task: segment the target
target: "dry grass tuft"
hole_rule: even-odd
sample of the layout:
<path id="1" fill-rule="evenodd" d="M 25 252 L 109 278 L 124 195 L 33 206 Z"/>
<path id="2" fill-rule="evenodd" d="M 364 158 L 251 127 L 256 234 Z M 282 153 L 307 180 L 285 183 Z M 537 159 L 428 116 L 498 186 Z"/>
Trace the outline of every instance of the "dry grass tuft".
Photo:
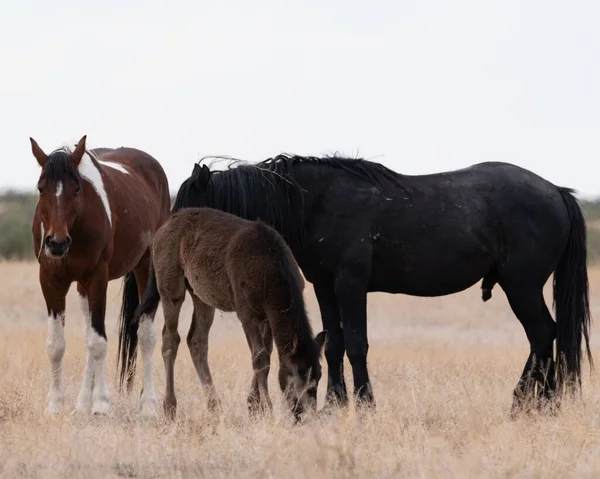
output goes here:
<path id="1" fill-rule="evenodd" d="M 224 411 L 220 419 L 209 416 L 184 340 L 176 364 L 176 387 L 180 406 L 176 422 L 142 420 L 135 411 L 140 387 L 139 372 L 133 397 L 120 397 L 115 390 L 116 318 L 120 304 L 120 282 L 110 284 L 108 314 L 109 352 L 108 367 L 113 408 L 111 418 L 70 415 L 81 382 L 84 362 L 82 318 L 74 290 L 69 294 L 67 316 L 67 350 L 63 364 L 67 411 L 55 418 L 44 417 L 49 366 L 45 354 L 46 325 L 44 304 L 37 280 L 37 266 L 29 263 L 2 263 L 0 296 L 3 312 L 0 322 L 0 468 L 2 477 L 113 477 L 117 478 L 190 477 L 506 477 L 595 477 L 600 467 L 600 389 L 597 377 L 585 375 L 583 400 L 565 404 L 557 417 L 534 417 L 512 421 L 508 417 L 512 391 L 527 357 L 528 345 L 520 324 L 512 314 L 501 290 L 496 287 L 493 299 L 483 305 L 478 286 L 455 296 L 425 299 L 396 295 L 373 294 L 369 298 L 370 369 L 378 407 L 374 413 L 360 414 L 352 407 L 295 427 L 283 407 L 276 380 L 277 362 L 274 354 L 270 385 L 275 407 L 273 417 L 250 421 L 245 407 L 251 375 L 250 354 L 236 317 L 217 313 L 211 337 L 209 359 Z M 593 315 L 597 318 L 600 307 L 600 269 L 593 269 L 591 274 Z M 164 374 L 159 342 L 155 356 L 155 373 L 159 395 L 164 389 Z M 315 330 L 320 330 L 320 317 L 310 288 L 306 294 Z M 180 328 L 182 338 L 186 334 L 192 309 L 188 299 L 184 307 Z M 597 334 L 593 334 L 594 354 L 598 354 Z M 162 328 L 162 314 L 157 315 L 157 332 Z M 351 375 L 347 364 L 347 382 L 351 388 Z M 325 384 L 320 389 L 320 407 Z"/>

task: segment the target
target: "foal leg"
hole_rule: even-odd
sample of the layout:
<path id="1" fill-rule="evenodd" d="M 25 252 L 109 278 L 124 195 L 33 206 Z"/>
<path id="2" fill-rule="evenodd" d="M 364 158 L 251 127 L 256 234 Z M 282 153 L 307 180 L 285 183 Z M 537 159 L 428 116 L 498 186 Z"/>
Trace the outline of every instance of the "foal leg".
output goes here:
<path id="1" fill-rule="evenodd" d="M 64 401 L 64 393 L 62 385 L 62 361 L 66 346 L 64 335 L 65 307 L 65 299 L 70 285 L 58 285 L 45 271 L 42 266 L 40 269 L 40 282 L 47 309 L 48 317 L 48 333 L 46 349 L 51 368 L 51 377 L 48 395 L 48 402 L 46 413 L 51 415 L 60 413 L 62 409 Z"/>
<path id="2" fill-rule="evenodd" d="M 555 386 L 555 367 L 553 357 L 553 342 L 556 336 L 556 325 L 545 303 L 541 289 L 536 291 L 519 288 L 505 288 L 511 308 L 523 326 L 530 344 L 530 353 L 519 381 L 515 389 L 511 414 L 514 418 L 517 412 L 528 409 L 532 405 L 539 409 L 542 405 L 553 397 Z"/>
<path id="3" fill-rule="evenodd" d="M 166 417 L 173 420 L 176 414 L 177 402 L 174 389 L 174 366 L 180 341 L 180 336 L 178 332 L 178 323 L 180 311 L 185 298 L 185 287 L 180 297 L 166 297 L 161 294 L 162 305 L 164 316 L 164 325 L 162 335 L 163 342 L 162 347 L 162 354 L 165 366 L 166 378 L 166 387 L 163 405 Z"/>
<path id="4" fill-rule="evenodd" d="M 336 405 L 345 406 L 348 402 L 347 390 L 344 375 L 344 355 L 345 351 L 344 334 L 342 327 L 340 313 L 333 286 L 333 280 L 330 282 L 326 281 L 318 281 L 314 283 L 314 288 L 322 319 L 323 329 L 328 331 L 325 355 L 328 366 L 328 379 L 326 396 L 325 401 L 325 407 L 330 407 Z"/>
<path id="5" fill-rule="evenodd" d="M 254 315 L 240 315 L 241 321 L 252 356 L 252 363 L 254 374 L 250 391 L 247 401 L 250 415 L 254 416 L 261 411 L 272 411 L 272 404 L 268 391 L 268 376 L 270 369 L 270 358 L 272 350 L 272 334 L 269 323 Z"/>
<path id="6" fill-rule="evenodd" d="M 214 320 L 215 309 L 202 301 L 198 297 L 191 293 L 193 301 L 194 310 L 190 327 L 187 337 L 187 344 L 197 373 L 207 399 L 207 405 L 210 412 L 217 412 L 219 408 L 219 400 L 214 386 L 212 377 L 208 363 L 208 346 L 209 332 Z"/>
<path id="7" fill-rule="evenodd" d="M 152 358 L 156 343 L 156 336 L 154 326 L 156 310 L 149 314 L 142 315 L 138 327 L 138 337 L 143 363 L 143 385 L 140 398 L 140 410 L 142 416 L 151 417 L 157 417 L 156 406 L 157 401 L 152 371 Z M 142 258 L 134 270 L 138 291 L 139 298 L 141 299 L 144 293 L 148 281 L 150 253 L 148 251 Z"/>
<path id="8" fill-rule="evenodd" d="M 92 398 L 94 382 L 94 370 L 93 359 L 88 348 L 86 355 L 86 361 L 84 371 L 82 384 L 75 407 L 75 411 L 87 411 L 91 409 L 92 405 Z M 84 319 L 84 340 L 86 343 L 90 334 L 91 322 L 91 317 L 87 293 L 80 282 L 77 287 L 78 295 L 79 293 L 80 305 Z"/>
<path id="9" fill-rule="evenodd" d="M 94 380 L 92 398 L 92 414 L 108 414 L 110 407 L 109 401 L 110 395 L 106 383 L 105 361 L 107 350 L 107 337 L 105 327 L 106 296 L 108 281 L 108 267 L 106 263 L 101 263 L 97 268 L 93 276 L 86 285 L 86 289 L 88 293 L 88 303 L 91 314 L 91 327 L 87 339 L 88 353 L 92 359 Z"/>

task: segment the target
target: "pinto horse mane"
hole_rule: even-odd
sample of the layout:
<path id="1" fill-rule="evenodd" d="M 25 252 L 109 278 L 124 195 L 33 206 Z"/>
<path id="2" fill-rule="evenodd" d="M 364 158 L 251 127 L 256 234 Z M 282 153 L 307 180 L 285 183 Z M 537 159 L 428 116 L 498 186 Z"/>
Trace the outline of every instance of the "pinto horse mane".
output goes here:
<path id="1" fill-rule="evenodd" d="M 71 180 L 75 181 L 77 185 L 81 186 L 81 178 L 79 174 L 69 161 L 69 157 L 72 153 L 72 149 L 67 146 L 63 146 L 51 152 L 48 156 L 48 162 L 40 178 L 41 180 L 45 180 L 53 184 L 67 180 Z"/>
<path id="2" fill-rule="evenodd" d="M 203 157 L 198 164 L 207 159 L 226 160 L 230 162 L 225 170 L 210 170 L 210 180 L 206 186 L 206 206 L 222 210 L 250 220 L 262 220 L 280 232 L 292 248 L 301 245 L 304 237 L 304 191 L 294 177 L 294 168 L 303 165 L 313 165 L 340 170 L 370 183 L 382 192 L 390 186 L 401 187 L 401 175 L 380 164 L 360 158 L 353 158 L 336 155 L 319 157 L 281 154 L 257 163 L 253 163 L 229 157 Z M 197 205 L 199 193 L 192 176 L 181 185 L 173 207 L 173 212 L 185 207 Z"/>
<path id="3" fill-rule="evenodd" d="M 81 176 L 77 169 L 73 167 L 69 159 L 74 150 L 70 144 L 65 144 L 51 152 L 48 156 L 48 162 L 44 171 L 40 179 L 45 179 L 52 183 L 56 183 L 71 179 L 79 186 L 81 186 Z M 86 148 L 85 153 L 98 162 L 100 161 L 97 155 L 93 152 Z"/>

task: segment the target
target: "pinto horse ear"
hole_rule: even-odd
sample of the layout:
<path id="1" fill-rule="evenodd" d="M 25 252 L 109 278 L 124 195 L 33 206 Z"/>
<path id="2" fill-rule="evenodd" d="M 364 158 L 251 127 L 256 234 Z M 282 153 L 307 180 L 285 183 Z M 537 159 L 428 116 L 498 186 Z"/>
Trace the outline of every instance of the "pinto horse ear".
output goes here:
<path id="1" fill-rule="evenodd" d="M 195 182 L 199 183 L 201 185 L 207 185 L 210 180 L 210 172 L 209 168 L 205 165 L 200 166 L 199 164 L 195 164 L 193 169 L 192 176 Z"/>
<path id="2" fill-rule="evenodd" d="M 43 168 L 45 167 L 48 161 L 48 157 L 43 151 L 36 141 L 32 138 L 30 137 L 31 146 L 33 155 L 36 159 L 39 165 Z"/>
<path id="3" fill-rule="evenodd" d="M 86 136 L 88 135 L 84 135 L 79 141 L 75 148 L 75 149 L 72 154 L 72 162 L 74 167 L 77 168 L 86 150 Z"/>

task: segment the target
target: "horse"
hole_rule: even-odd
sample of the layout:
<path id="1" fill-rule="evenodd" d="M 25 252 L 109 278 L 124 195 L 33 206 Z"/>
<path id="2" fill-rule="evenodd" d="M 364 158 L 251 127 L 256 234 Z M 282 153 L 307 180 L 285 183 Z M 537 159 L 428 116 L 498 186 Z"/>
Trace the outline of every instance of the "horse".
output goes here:
<path id="1" fill-rule="evenodd" d="M 325 330 L 313 337 L 303 298 L 304 282 L 293 254 L 278 232 L 260 221 L 250 221 L 211 208 L 188 208 L 175 212 L 157 231 L 153 241 L 149 280 L 143 298 L 134 315 L 134 323 L 141 325 L 152 323 L 161 299 L 164 316 L 162 353 L 166 372 L 166 390 L 163 404 L 165 415 L 171 419 L 175 418 L 177 403 L 174 388 L 174 366 L 180 340 L 178 329 L 179 314 L 187 291 L 192 296 L 194 311 L 186 342 L 206 397 L 209 411 L 218 412 L 220 405 L 208 363 L 208 338 L 216 309 L 227 312 L 236 312 L 241 323 L 252 355 L 253 378 L 247 402 L 251 417 L 272 409 L 267 382 L 274 339 L 279 355 L 279 384 L 297 421 L 306 413 L 316 412 L 317 390 L 321 374 L 320 359 L 327 335 Z M 131 344 L 129 335 L 122 338 L 130 358 L 136 356 L 135 344 Z M 128 376 L 127 366 L 132 362 L 123 361 L 121 378 Z"/>
<path id="2" fill-rule="evenodd" d="M 42 170 L 37 183 L 38 199 L 33 218 L 32 230 L 34 249 L 39 265 L 39 281 L 46 305 L 48 317 L 48 336 L 46 348 L 51 368 L 51 376 L 46 413 L 59 414 L 65 405 L 61 368 L 66 345 L 64 336 L 65 314 L 65 299 L 72 283 L 76 282 L 85 321 L 85 337 L 87 353 L 82 385 L 76 401 L 74 412 L 91 410 L 92 414 L 104 415 L 110 413 L 110 394 L 105 381 L 105 362 L 107 347 L 105 320 L 107 285 L 109 281 L 122 278 L 124 286 L 119 320 L 121 329 L 127 329 L 147 283 L 150 246 L 155 232 L 170 215 L 170 195 L 167 177 L 159 162 L 147 153 L 129 147 L 86 149 L 86 134 L 73 148 L 67 145 L 46 154 L 34 139 L 30 138 L 32 152 Z M 155 395 L 151 375 L 145 375 L 141 402 L 142 414 L 153 414 Z M 140 331 L 145 364 L 149 363 L 152 356 L 147 354 L 156 340 L 151 329 Z"/>
<path id="3" fill-rule="evenodd" d="M 352 368 L 355 400 L 358 406 L 376 407 L 367 365 L 367 293 L 375 291 L 424 297 L 436 297 L 460 292 L 482 280 L 482 301 L 489 300 L 497 283 L 506 294 L 511 309 L 523 327 L 531 349 L 513 394 L 511 414 L 556 403 L 563 393 L 577 391 L 581 386 L 582 343 L 584 338 L 590 369 L 594 368 L 589 344 L 590 318 L 585 221 L 572 189 L 558 186 L 519 166 L 501 162 L 483 162 L 462 169 L 423 175 L 403 175 L 373 161 L 336 155 L 315 157 L 281 154 L 252 165 L 239 159 L 221 172 L 196 163 L 191 174 L 179 188 L 173 208 L 208 206 L 251 220 L 259 219 L 278 230 L 289 245 L 305 278 L 313 285 L 328 339 L 325 352 L 328 368 L 326 407 L 347 405 L 349 400 L 344 377 L 343 361 L 345 352 Z M 554 320 L 543 298 L 543 288 L 553 272 Z M 556 360 L 552 347 L 556 338 Z"/>

